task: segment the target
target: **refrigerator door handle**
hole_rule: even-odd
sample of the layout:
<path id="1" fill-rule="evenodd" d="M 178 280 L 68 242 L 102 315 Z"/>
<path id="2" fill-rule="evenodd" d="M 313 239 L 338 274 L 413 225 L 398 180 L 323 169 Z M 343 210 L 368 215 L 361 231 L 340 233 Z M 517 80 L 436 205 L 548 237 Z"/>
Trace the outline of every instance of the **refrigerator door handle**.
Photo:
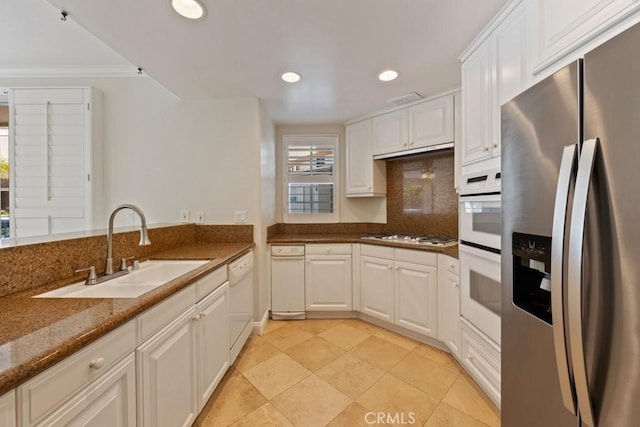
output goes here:
<path id="1" fill-rule="evenodd" d="M 565 320 L 563 291 L 564 287 L 563 280 L 565 226 L 567 215 L 567 207 L 571 181 L 574 173 L 577 156 L 577 144 L 564 146 L 560 167 L 556 192 L 553 217 L 551 257 L 551 303 L 553 327 L 553 336 L 557 368 L 562 399 L 564 405 L 573 415 L 577 415 L 575 390 L 568 363 L 568 356 L 565 332 Z"/>
<path id="2" fill-rule="evenodd" d="M 579 162 L 575 189 L 569 241 L 568 293 L 569 335 L 573 372 L 579 411 L 583 423 L 591 427 L 595 426 L 586 367 L 585 351 L 583 339 L 582 317 L 582 307 L 583 279 L 582 275 L 584 235 L 587 207 L 587 199 L 597 150 L 599 143 L 599 139 L 590 139 L 583 143 Z"/>

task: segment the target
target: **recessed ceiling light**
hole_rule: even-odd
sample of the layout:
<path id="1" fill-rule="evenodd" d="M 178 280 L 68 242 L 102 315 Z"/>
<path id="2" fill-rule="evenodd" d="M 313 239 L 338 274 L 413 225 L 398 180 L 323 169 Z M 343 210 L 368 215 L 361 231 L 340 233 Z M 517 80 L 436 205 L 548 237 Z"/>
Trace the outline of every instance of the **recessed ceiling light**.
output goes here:
<path id="1" fill-rule="evenodd" d="M 198 0 L 169 0 L 172 6 L 177 13 L 186 18 L 195 20 L 204 18 L 206 11 L 202 3 Z"/>
<path id="2" fill-rule="evenodd" d="M 301 76 L 299 73 L 293 72 L 286 72 L 281 75 L 281 79 L 286 82 L 290 83 L 294 83 L 299 81 L 300 79 L 301 81 Z"/>
<path id="3" fill-rule="evenodd" d="M 397 78 L 398 77 L 398 73 L 396 71 L 392 70 L 386 70 L 382 72 L 381 72 L 378 77 L 380 81 L 391 81 Z"/>

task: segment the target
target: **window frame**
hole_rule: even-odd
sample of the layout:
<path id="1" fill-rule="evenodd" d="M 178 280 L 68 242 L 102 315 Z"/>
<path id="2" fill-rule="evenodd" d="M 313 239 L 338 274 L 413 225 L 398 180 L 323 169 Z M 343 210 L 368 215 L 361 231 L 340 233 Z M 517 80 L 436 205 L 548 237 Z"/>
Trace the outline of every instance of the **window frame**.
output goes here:
<path id="1" fill-rule="evenodd" d="M 339 136 L 335 134 L 289 134 L 282 137 L 282 149 L 281 153 L 282 163 L 281 169 L 282 175 L 282 201 L 283 223 L 339 223 L 340 177 Z M 300 182 L 301 183 L 309 183 L 309 176 L 300 175 L 297 180 L 294 175 L 290 175 L 288 169 L 288 158 L 289 147 L 299 145 L 311 146 L 316 145 L 333 146 L 333 168 L 330 181 L 325 175 L 318 183 L 331 183 L 333 186 L 333 213 L 289 213 L 289 207 L 288 188 L 290 183 Z"/>

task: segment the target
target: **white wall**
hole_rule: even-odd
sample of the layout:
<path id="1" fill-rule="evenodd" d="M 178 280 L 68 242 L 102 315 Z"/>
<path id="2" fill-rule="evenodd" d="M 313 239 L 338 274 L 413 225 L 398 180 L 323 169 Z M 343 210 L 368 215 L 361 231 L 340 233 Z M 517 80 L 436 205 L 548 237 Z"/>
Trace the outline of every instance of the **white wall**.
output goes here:
<path id="1" fill-rule="evenodd" d="M 278 222 L 282 222 L 283 215 L 282 186 L 282 135 L 293 134 L 303 135 L 308 134 L 322 134 L 339 135 L 339 155 L 338 159 L 340 175 L 339 179 L 340 197 L 339 202 L 340 222 L 361 222 L 386 223 L 386 198 L 346 198 L 345 194 L 346 156 L 345 149 L 346 133 L 344 125 L 338 124 L 337 125 L 289 126 L 282 125 L 276 126 L 276 154 L 277 164 L 276 209 Z"/>
<path id="2" fill-rule="evenodd" d="M 256 223 L 262 214 L 259 201 L 260 184 L 260 159 L 258 100 L 254 98 L 244 98 L 200 101 L 180 100 L 150 78 L 140 77 L 128 78 L 75 79 L 0 79 L 0 87 L 35 86 L 94 86 L 103 92 L 103 137 L 104 197 L 105 215 L 120 203 L 133 203 L 141 207 L 150 223 L 178 223 L 180 210 L 189 209 L 194 220 L 196 211 L 205 211 L 205 222 L 210 223 L 233 223 L 235 210 L 247 210 L 247 223 Z"/>

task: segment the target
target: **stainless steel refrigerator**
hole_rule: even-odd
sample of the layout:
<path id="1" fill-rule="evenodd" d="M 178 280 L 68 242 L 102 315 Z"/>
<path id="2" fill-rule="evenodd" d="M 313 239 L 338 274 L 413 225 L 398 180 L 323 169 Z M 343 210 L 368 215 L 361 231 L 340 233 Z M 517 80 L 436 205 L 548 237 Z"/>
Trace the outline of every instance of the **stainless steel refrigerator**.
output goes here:
<path id="1" fill-rule="evenodd" d="M 640 26 L 636 25 L 527 90 L 502 107 L 502 421 L 502 426 L 640 426 Z"/>

